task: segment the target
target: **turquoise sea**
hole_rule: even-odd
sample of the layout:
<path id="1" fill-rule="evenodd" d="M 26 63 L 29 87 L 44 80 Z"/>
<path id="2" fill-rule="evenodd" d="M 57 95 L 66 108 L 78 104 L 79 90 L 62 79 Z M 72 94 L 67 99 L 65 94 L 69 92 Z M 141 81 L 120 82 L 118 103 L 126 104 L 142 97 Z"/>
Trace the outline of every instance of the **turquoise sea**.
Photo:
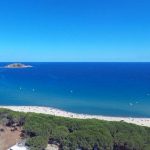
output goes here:
<path id="1" fill-rule="evenodd" d="M 64 110 L 78 113 L 95 114 L 99 115 L 120 116 L 143 117 L 150 117 L 150 63 L 25 63 L 33 66 L 33 68 L 15 69 L 0 68 L 0 105 L 29 105 L 48 106 L 58 108 Z M 0 63 L 0 66 L 4 66 L 10 63 Z"/>

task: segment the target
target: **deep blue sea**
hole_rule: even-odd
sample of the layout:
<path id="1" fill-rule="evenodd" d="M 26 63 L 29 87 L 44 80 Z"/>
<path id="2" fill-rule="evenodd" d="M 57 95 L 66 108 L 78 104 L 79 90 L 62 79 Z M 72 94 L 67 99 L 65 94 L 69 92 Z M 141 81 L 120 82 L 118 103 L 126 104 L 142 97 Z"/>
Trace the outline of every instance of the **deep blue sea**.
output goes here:
<path id="1" fill-rule="evenodd" d="M 48 106 L 57 108 L 68 111 L 80 113 L 115 116 L 147 117 L 150 117 L 150 63 L 25 63 L 33 66 L 33 68 L 16 69 L 12 69 L 0 68 L 0 105 L 29 105 Z M 0 63 L 0 66 L 4 66 L 10 63 Z"/>

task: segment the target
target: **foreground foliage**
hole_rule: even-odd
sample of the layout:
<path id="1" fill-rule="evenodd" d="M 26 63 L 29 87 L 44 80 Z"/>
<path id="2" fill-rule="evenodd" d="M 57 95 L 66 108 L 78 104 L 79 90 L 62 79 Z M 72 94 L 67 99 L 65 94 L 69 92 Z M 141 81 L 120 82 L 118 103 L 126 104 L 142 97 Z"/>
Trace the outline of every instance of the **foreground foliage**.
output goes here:
<path id="1" fill-rule="evenodd" d="M 28 146 L 33 150 L 44 150 L 48 143 L 53 143 L 58 144 L 61 150 L 74 150 L 78 149 L 87 150 L 127 150 L 150 150 L 150 128 L 137 126 L 138 125 L 128 124 L 124 122 L 112 122 L 102 121 L 94 119 L 88 119 L 84 120 L 78 119 L 72 119 L 47 115 L 31 113 L 25 113 L 15 112 L 8 110 L 4 109 L 0 109 L 0 122 L 8 126 L 22 126 L 23 130 L 22 133 L 23 137 L 27 139 L 26 144 Z"/>

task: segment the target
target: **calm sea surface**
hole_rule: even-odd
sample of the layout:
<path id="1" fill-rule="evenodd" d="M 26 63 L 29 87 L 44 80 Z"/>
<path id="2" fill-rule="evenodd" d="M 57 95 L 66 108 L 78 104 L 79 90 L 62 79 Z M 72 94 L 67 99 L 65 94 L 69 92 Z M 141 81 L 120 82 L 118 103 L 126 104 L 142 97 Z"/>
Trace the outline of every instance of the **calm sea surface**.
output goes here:
<path id="1" fill-rule="evenodd" d="M 96 114 L 102 115 L 121 116 L 144 117 L 150 117 L 150 63 L 25 63 L 32 65 L 34 68 L 12 69 L 0 68 L 0 105 L 29 105 L 48 106 L 57 108 L 77 113 Z M 9 64 L 7 63 L 0 63 L 0 67 Z"/>

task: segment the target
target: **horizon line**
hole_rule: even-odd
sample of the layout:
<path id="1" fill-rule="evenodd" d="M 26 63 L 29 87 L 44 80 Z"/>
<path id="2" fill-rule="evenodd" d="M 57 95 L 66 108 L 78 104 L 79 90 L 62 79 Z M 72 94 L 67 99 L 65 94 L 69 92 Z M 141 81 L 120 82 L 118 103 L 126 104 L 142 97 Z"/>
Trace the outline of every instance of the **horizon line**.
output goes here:
<path id="1" fill-rule="evenodd" d="M 150 63 L 150 61 L 0 61 L 0 63 Z"/>

